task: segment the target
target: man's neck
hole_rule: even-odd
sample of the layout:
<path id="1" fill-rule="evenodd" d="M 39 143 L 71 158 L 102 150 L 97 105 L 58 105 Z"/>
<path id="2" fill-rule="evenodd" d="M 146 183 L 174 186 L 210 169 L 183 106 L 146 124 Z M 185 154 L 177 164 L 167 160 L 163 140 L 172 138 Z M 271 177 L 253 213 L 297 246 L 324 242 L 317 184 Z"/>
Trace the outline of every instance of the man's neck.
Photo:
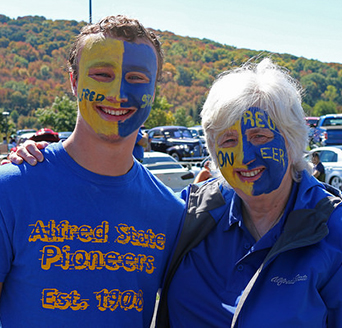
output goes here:
<path id="1" fill-rule="evenodd" d="M 81 166 L 90 171 L 101 175 L 112 176 L 120 176 L 125 174 L 133 167 L 133 156 L 132 154 L 136 138 L 136 133 L 116 141 L 109 141 L 102 139 L 95 134 L 90 133 L 86 131 L 84 132 L 76 127 L 75 131 L 63 144 L 64 147 L 68 154 Z"/>

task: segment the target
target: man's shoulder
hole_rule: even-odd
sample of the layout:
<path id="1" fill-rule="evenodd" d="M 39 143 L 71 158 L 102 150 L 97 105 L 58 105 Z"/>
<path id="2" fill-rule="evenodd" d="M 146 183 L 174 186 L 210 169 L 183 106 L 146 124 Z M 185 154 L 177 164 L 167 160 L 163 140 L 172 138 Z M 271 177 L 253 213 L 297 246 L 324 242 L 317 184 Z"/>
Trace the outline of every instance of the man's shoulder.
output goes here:
<path id="1" fill-rule="evenodd" d="M 56 161 L 56 150 L 49 145 L 47 148 L 41 150 L 44 156 L 43 162 L 38 163 L 33 166 L 24 161 L 22 164 L 7 164 L 0 166 L 0 181 L 6 181 L 13 178 L 17 177 L 22 179 L 26 176 L 30 176 L 30 174 L 37 175 L 41 172 L 46 172 L 50 167 L 52 170 L 51 163 Z"/>

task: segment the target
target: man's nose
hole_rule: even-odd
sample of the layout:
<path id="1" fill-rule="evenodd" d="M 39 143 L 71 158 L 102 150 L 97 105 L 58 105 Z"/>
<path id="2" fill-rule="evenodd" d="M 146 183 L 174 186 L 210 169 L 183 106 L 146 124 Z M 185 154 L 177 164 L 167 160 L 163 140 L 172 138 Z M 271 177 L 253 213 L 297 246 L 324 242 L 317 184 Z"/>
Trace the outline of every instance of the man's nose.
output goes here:
<path id="1" fill-rule="evenodd" d="M 128 102 L 128 98 L 124 96 L 108 96 L 107 95 L 106 100 L 113 103 L 123 103 Z"/>
<path id="2" fill-rule="evenodd" d="M 128 98 L 125 91 L 124 86 L 124 82 L 120 74 L 118 74 L 117 78 L 109 85 L 108 86 L 107 92 L 105 94 L 106 100 L 109 102 L 119 104 L 123 103 L 128 102 Z"/>

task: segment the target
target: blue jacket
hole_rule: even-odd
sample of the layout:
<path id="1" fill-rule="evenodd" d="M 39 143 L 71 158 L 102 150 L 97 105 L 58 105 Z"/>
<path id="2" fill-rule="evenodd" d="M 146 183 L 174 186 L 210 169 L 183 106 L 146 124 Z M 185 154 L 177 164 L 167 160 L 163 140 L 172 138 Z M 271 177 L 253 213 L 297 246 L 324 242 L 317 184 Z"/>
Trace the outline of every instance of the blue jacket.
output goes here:
<path id="1" fill-rule="evenodd" d="M 169 327 L 169 308 L 171 316 L 171 327 L 229 327 L 238 301 L 246 285 L 260 265 L 265 259 L 265 263 L 242 308 L 235 327 L 275 327 L 279 328 L 284 327 L 342 327 L 342 210 L 339 198 L 333 197 L 322 184 L 304 172 L 300 183 L 295 183 L 283 221 L 278 227 L 279 235 L 271 235 L 272 244 L 260 248 L 252 246 L 240 260 L 233 264 L 237 271 L 252 264 L 253 270 L 245 270 L 242 288 L 233 296 L 237 303 L 227 302 L 225 298 L 228 294 L 216 278 L 222 276 L 224 281 L 226 272 L 220 272 L 215 276 L 207 273 L 223 270 L 214 263 L 211 272 L 208 268 L 215 260 L 211 256 L 223 245 L 221 236 L 236 229 L 243 229 L 243 222 L 234 219 L 232 214 L 240 206 L 234 191 L 222 186 L 216 179 L 200 187 L 192 186 L 182 194 L 188 201 L 188 212 L 164 282 L 157 319 L 157 327 Z M 197 258 L 207 258 L 204 266 L 198 265 Z M 235 279 L 229 282 L 228 288 L 234 289 Z M 208 286 L 204 286 L 204 280 L 209 281 Z M 229 259 L 229 248 L 226 252 Z"/>

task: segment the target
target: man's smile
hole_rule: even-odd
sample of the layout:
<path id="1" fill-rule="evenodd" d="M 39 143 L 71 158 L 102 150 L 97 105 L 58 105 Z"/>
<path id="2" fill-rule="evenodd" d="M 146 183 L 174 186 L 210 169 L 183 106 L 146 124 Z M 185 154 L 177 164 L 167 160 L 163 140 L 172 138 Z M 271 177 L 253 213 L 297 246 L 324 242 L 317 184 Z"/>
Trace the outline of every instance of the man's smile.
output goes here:
<path id="1" fill-rule="evenodd" d="M 96 104 L 95 107 L 94 105 L 96 111 L 105 119 L 119 121 L 117 120 L 123 121 L 129 118 L 136 112 L 136 108 L 132 107 L 126 108 L 122 108 L 120 107 L 118 108 Z"/>

